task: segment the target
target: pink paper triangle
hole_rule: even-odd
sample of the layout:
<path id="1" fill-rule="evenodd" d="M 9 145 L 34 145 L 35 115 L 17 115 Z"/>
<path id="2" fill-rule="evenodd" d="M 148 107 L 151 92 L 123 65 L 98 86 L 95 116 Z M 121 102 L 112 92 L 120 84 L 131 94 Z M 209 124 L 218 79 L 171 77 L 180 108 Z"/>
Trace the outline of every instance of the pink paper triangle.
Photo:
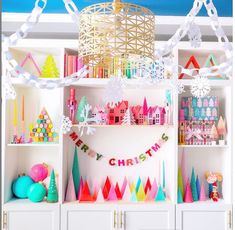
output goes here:
<path id="1" fill-rule="evenodd" d="M 153 199 L 153 198 L 151 194 L 151 190 L 148 190 L 146 196 L 145 201 L 152 201 Z"/>
<path id="2" fill-rule="evenodd" d="M 112 183 L 111 186 L 108 196 L 107 200 L 112 201 L 116 201 L 117 199 L 117 198 L 114 186 L 113 185 Z"/>
<path id="3" fill-rule="evenodd" d="M 125 177 L 121 188 L 121 192 L 122 196 L 123 196 L 126 189 L 127 184 L 128 182 L 126 177 Z"/>
<path id="4" fill-rule="evenodd" d="M 78 193 L 77 197 L 79 201 L 80 199 L 80 197 L 82 193 L 83 187 L 83 180 L 81 176 L 80 181 L 78 192 Z"/>
<path id="5" fill-rule="evenodd" d="M 129 185 L 127 183 L 125 191 L 122 198 L 123 201 L 130 201 L 131 197 L 131 193 Z"/>
<path id="6" fill-rule="evenodd" d="M 206 201 L 206 198 L 204 186 L 205 185 L 201 184 L 200 195 L 199 200 L 202 201 Z"/>
<path id="7" fill-rule="evenodd" d="M 154 198 L 155 200 L 155 198 L 157 194 L 158 188 L 157 183 L 155 177 L 154 179 L 150 193 L 153 200 Z"/>
<path id="8" fill-rule="evenodd" d="M 96 202 L 104 202 L 105 201 L 103 195 L 102 189 L 100 188 L 97 195 Z"/>
<path id="9" fill-rule="evenodd" d="M 72 171 L 71 171 L 68 183 L 66 194 L 65 201 L 72 202 L 72 201 L 76 201 L 76 194 L 74 184 L 73 178 Z"/>

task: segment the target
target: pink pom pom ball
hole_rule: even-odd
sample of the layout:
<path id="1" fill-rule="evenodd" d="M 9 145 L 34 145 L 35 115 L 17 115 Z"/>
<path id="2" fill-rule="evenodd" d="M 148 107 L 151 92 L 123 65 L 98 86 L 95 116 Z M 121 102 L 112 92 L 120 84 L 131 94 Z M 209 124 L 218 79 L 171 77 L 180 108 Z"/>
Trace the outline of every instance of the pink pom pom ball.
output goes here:
<path id="1" fill-rule="evenodd" d="M 43 181 L 48 175 L 48 167 L 47 165 L 43 163 L 44 164 L 37 164 L 32 167 L 29 174 L 32 179 L 36 182 Z"/>

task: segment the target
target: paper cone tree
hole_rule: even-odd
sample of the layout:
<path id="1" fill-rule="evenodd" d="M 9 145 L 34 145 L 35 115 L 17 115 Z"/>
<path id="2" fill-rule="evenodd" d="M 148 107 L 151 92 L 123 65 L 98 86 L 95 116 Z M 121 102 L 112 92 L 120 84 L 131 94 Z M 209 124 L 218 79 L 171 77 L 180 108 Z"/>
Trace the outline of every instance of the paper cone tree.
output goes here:
<path id="1" fill-rule="evenodd" d="M 99 189 L 99 186 L 96 180 L 93 185 L 92 191 L 93 193 L 93 199 L 96 200 L 97 198 L 98 193 Z"/>
<path id="2" fill-rule="evenodd" d="M 206 198 L 204 186 L 205 185 L 201 184 L 200 193 L 200 195 L 199 200 L 202 201 L 206 201 Z"/>
<path id="3" fill-rule="evenodd" d="M 150 201 L 154 200 L 151 194 L 151 190 L 148 190 L 146 196 L 145 201 Z"/>
<path id="4" fill-rule="evenodd" d="M 200 184 L 199 179 L 197 174 L 196 183 L 196 187 L 197 189 L 198 201 L 200 197 Z"/>
<path id="5" fill-rule="evenodd" d="M 131 193 L 129 185 L 127 183 L 122 199 L 124 201 L 130 201 L 131 197 Z"/>
<path id="6" fill-rule="evenodd" d="M 78 107 L 77 111 L 76 118 L 78 122 L 82 122 L 84 121 L 84 117 L 82 115 L 84 109 L 87 104 L 87 100 L 85 96 L 83 96 L 80 101 Z"/>
<path id="7" fill-rule="evenodd" d="M 135 124 L 135 120 L 134 116 L 129 108 L 126 110 L 126 111 L 122 121 L 122 125 L 135 125 L 136 123 Z"/>
<path id="8" fill-rule="evenodd" d="M 124 191 L 125 193 L 126 188 L 128 181 L 127 183 L 127 179 L 125 176 L 121 189 L 121 193 L 123 197 Z"/>
<path id="9" fill-rule="evenodd" d="M 82 202 L 89 201 L 93 201 L 93 198 L 90 192 L 89 186 L 87 181 L 85 181 L 82 191 L 82 193 L 81 193 L 79 201 Z"/>
<path id="10" fill-rule="evenodd" d="M 151 183 L 149 177 L 148 177 L 145 187 L 144 191 L 146 195 L 148 191 L 151 191 L 151 186 L 152 188 Z"/>
<path id="11" fill-rule="evenodd" d="M 80 177 L 79 189 L 78 190 L 77 197 L 79 201 L 80 198 L 81 193 L 82 195 L 83 185 L 83 179 L 84 178 Z"/>
<path id="12" fill-rule="evenodd" d="M 110 183 L 109 177 L 107 177 L 103 188 L 103 194 L 105 201 L 107 199 L 110 191 L 111 185 L 111 181 Z"/>
<path id="13" fill-rule="evenodd" d="M 190 183 L 192 192 L 193 199 L 194 201 L 198 201 L 198 196 L 196 184 L 196 180 L 195 175 L 194 168 L 192 168 L 191 181 Z"/>
<path id="14" fill-rule="evenodd" d="M 160 185 L 158 189 L 157 195 L 155 199 L 155 201 L 165 201 L 166 199 L 166 198 L 161 185 Z"/>
<path id="15" fill-rule="evenodd" d="M 177 203 L 183 203 L 183 197 L 180 189 L 178 186 L 178 194 L 177 199 Z"/>
<path id="16" fill-rule="evenodd" d="M 136 193 L 137 193 L 142 182 L 141 183 L 141 178 L 139 176 L 136 186 Z"/>
<path id="17" fill-rule="evenodd" d="M 77 148 L 75 145 L 74 154 L 73 162 L 72 171 L 74 183 L 76 194 L 78 194 L 80 179 L 80 171 L 79 173 L 78 159 Z"/>
<path id="18" fill-rule="evenodd" d="M 143 115 L 146 116 L 148 115 L 148 107 L 146 97 L 144 98 L 143 107 Z"/>
<path id="19" fill-rule="evenodd" d="M 30 136 L 33 138 L 34 142 L 53 142 L 55 137 L 57 137 L 57 133 L 54 131 L 53 124 L 45 108 L 43 108 L 40 113 L 37 120 L 37 124 L 35 126 L 31 131 Z"/>
<path id="20" fill-rule="evenodd" d="M 178 168 L 178 188 L 179 188 L 182 195 L 183 197 L 184 195 L 184 190 L 183 179 L 182 175 L 181 168 Z"/>
<path id="21" fill-rule="evenodd" d="M 41 72 L 41 76 L 39 77 L 44 78 L 59 78 L 59 71 L 56 65 L 56 63 L 53 56 L 52 55 L 48 55 L 45 61 Z"/>
<path id="22" fill-rule="evenodd" d="M 139 201 L 138 200 L 136 195 L 136 191 L 134 189 L 131 194 L 131 196 L 130 201 L 135 202 Z"/>
<path id="23" fill-rule="evenodd" d="M 105 201 L 103 195 L 103 193 L 101 189 L 99 189 L 98 194 L 96 200 L 96 202 L 104 202 Z"/>
<path id="24" fill-rule="evenodd" d="M 53 203 L 58 202 L 58 192 L 56 184 L 54 169 L 53 168 L 51 173 L 50 180 L 50 184 L 48 190 L 47 198 L 47 202 Z"/>
<path id="25" fill-rule="evenodd" d="M 130 186 L 130 188 L 131 194 L 135 189 L 136 191 L 136 186 L 134 182 L 132 182 Z"/>
<path id="26" fill-rule="evenodd" d="M 144 201 L 145 199 L 145 194 L 144 189 L 142 183 L 141 183 L 139 187 L 139 189 L 136 196 L 137 196 L 137 200 L 140 201 Z"/>
<path id="27" fill-rule="evenodd" d="M 189 178 L 187 181 L 184 197 L 184 202 L 187 203 L 192 203 L 193 202 L 192 191 L 190 185 Z"/>
<path id="28" fill-rule="evenodd" d="M 185 156 L 186 157 L 185 151 L 184 147 L 182 151 L 181 164 L 181 170 L 183 181 L 183 185 L 185 186 L 187 182 L 187 178 L 186 165 L 186 160 Z"/>
<path id="29" fill-rule="evenodd" d="M 117 198 L 114 186 L 111 184 L 111 185 L 107 199 L 107 200 L 112 201 L 116 201 L 117 199 Z"/>
<path id="30" fill-rule="evenodd" d="M 219 137 L 216 126 L 215 125 L 214 123 L 213 126 L 212 126 L 210 135 L 213 140 L 216 141 Z"/>
<path id="31" fill-rule="evenodd" d="M 222 116 L 220 116 L 217 127 L 217 130 L 221 140 L 224 140 L 226 135 L 226 128 L 224 118 L 223 120 Z"/>
<path id="32" fill-rule="evenodd" d="M 72 201 L 76 201 L 76 194 L 74 184 L 73 178 L 72 171 L 71 171 L 68 183 L 67 188 L 66 194 L 65 201 L 72 202 Z"/>
<path id="33" fill-rule="evenodd" d="M 115 188 L 116 195 L 118 200 L 121 200 L 122 199 L 122 195 L 118 184 L 117 182 Z"/>
<path id="34" fill-rule="evenodd" d="M 155 199 L 156 195 L 157 195 L 158 187 L 156 181 L 156 179 L 154 179 L 154 181 L 152 185 L 151 192 L 150 192 L 153 199 Z"/>

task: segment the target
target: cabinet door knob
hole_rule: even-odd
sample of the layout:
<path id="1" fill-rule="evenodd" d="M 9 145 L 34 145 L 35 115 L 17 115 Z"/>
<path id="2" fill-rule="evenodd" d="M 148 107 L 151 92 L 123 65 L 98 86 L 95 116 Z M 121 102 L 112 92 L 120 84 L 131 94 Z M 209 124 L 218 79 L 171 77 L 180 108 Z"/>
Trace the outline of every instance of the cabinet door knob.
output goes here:
<path id="1" fill-rule="evenodd" d="M 6 230 L 7 228 L 7 212 L 5 211 L 3 211 L 2 224 L 3 230 Z"/>
<path id="2" fill-rule="evenodd" d="M 113 226 L 115 230 L 117 225 L 116 219 L 116 215 L 117 217 L 116 209 L 114 212 L 114 219 Z"/>

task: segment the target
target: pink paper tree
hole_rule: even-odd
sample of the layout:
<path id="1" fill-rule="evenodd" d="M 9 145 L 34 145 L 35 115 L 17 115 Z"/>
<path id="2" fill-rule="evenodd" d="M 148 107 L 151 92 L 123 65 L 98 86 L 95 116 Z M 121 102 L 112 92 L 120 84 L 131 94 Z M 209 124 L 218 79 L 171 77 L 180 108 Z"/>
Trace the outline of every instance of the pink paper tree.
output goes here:
<path id="1" fill-rule="evenodd" d="M 184 198 L 184 202 L 187 203 L 192 203 L 193 201 L 192 194 L 192 190 L 191 190 L 189 178 L 188 178 L 185 191 Z"/>
<path id="2" fill-rule="evenodd" d="M 148 107 L 146 97 L 144 98 L 143 107 L 143 115 L 146 116 L 148 115 Z"/>
<path id="3" fill-rule="evenodd" d="M 66 194 L 65 201 L 72 202 L 72 201 L 76 201 L 76 194 L 74 184 L 73 178 L 72 171 L 71 171 L 68 183 Z"/>
<path id="4" fill-rule="evenodd" d="M 112 201 L 116 201 L 117 199 L 116 192 L 114 187 L 112 183 L 111 185 L 111 189 L 110 187 L 109 193 L 107 199 L 107 200 Z"/>
<path id="5" fill-rule="evenodd" d="M 152 187 L 150 192 L 153 199 L 155 199 L 155 198 L 157 194 L 158 188 L 157 183 L 155 178 L 152 184 Z"/>
<path id="6" fill-rule="evenodd" d="M 206 199 L 205 191 L 204 186 L 205 185 L 201 184 L 200 195 L 199 200 L 201 201 L 205 201 Z"/>
<path id="7" fill-rule="evenodd" d="M 220 116 L 217 127 L 218 133 L 220 137 L 221 140 L 224 140 L 225 138 L 226 132 L 226 128 L 224 118 L 223 120 L 222 116 Z"/>

